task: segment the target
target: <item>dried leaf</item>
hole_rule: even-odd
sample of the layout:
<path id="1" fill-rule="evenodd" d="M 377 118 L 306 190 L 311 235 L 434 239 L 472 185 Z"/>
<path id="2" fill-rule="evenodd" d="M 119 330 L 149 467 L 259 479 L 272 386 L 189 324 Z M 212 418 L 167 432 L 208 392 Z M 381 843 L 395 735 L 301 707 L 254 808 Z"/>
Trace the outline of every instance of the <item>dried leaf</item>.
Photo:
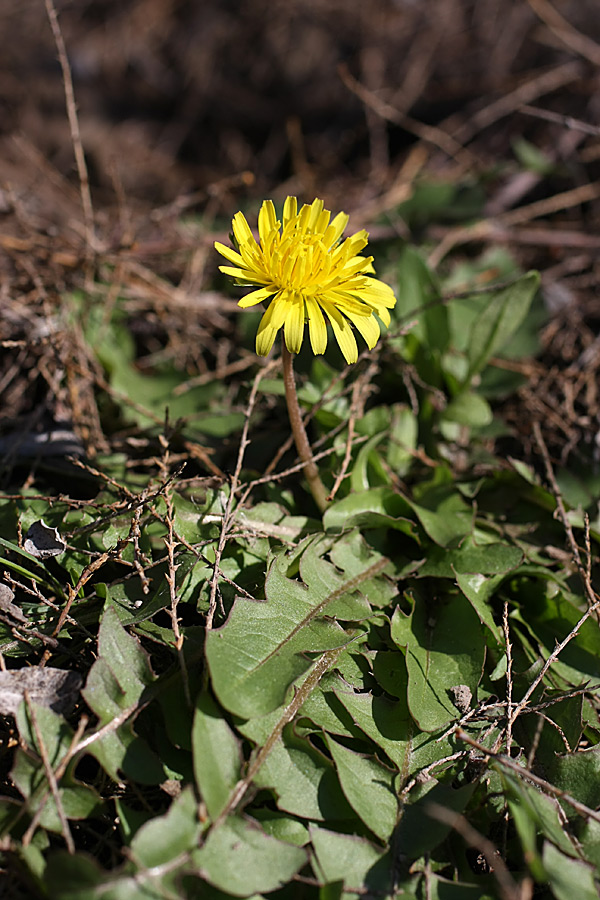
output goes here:
<path id="1" fill-rule="evenodd" d="M 77 672 L 47 667 L 32 667 L 19 670 L 0 672 L 0 715 L 15 715 L 26 691 L 33 702 L 50 708 L 57 713 L 64 713 L 74 704 L 83 679 Z"/>
<path id="2" fill-rule="evenodd" d="M 27 618 L 22 611 L 13 601 L 15 596 L 13 591 L 5 584 L 0 584 L 0 610 L 10 616 L 16 621 L 25 625 L 28 621 Z"/>
<path id="3" fill-rule="evenodd" d="M 28 530 L 24 544 L 24 549 L 33 556 L 39 559 L 45 559 L 62 554 L 66 548 L 66 544 L 60 535 L 57 529 L 46 525 L 42 519 L 33 523 Z"/>

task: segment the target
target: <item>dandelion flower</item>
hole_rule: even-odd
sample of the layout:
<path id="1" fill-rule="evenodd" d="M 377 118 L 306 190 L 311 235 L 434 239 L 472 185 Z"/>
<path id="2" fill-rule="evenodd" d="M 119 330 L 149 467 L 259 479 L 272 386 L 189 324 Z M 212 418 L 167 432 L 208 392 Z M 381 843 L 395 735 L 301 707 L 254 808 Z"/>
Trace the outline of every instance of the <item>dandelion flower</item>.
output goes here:
<path id="1" fill-rule="evenodd" d="M 357 362 L 358 352 L 353 326 L 361 335 L 370 349 L 374 347 L 380 335 L 380 321 L 387 326 L 390 322 L 390 310 L 397 301 L 391 287 L 374 277 L 373 258 L 359 255 L 369 240 L 364 229 L 341 241 L 349 217 L 341 212 L 331 221 L 331 214 L 318 199 L 298 210 L 296 197 L 288 197 L 284 205 L 282 222 L 278 221 L 272 200 L 264 200 L 258 216 L 259 243 L 254 238 L 244 214 L 238 211 L 232 223 L 237 252 L 217 241 L 214 248 L 233 265 L 220 266 L 221 271 L 231 276 L 241 285 L 258 287 L 240 300 L 239 307 L 246 308 L 264 302 L 268 304 L 259 326 L 256 339 L 256 352 L 263 357 L 270 352 L 278 331 L 283 327 L 286 346 L 292 354 L 301 351 L 306 321 L 314 354 L 323 354 L 327 345 L 327 322 L 329 322 L 347 363 Z"/>

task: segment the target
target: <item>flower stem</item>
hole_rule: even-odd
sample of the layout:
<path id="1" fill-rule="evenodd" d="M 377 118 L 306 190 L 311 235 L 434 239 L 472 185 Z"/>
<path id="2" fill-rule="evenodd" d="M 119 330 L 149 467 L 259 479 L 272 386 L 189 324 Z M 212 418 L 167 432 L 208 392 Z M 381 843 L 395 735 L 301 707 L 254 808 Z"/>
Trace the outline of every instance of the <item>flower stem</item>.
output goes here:
<path id="1" fill-rule="evenodd" d="M 289 418 L 293 436 L 300 459 L 304 465 L 303 470 L 315 502 L 321 513 L 326 510 L 328 493 L 321 479 L 316 465 L 313 459 L 312 452 L 304 426 L 298 400 L 293 365 L 293 356 L 287 348 L 284 338 L 282 342 L 282 357 L 285 392 Z"/>

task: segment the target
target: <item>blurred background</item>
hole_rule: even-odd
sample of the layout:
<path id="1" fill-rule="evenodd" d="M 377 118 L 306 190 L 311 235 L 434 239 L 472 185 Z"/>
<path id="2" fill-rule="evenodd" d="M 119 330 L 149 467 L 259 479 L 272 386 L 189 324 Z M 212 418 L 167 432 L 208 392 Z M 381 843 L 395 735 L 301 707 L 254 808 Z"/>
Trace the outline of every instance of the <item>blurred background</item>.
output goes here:
<path id="1" fill-rule="evenodd" d="M 418 164 L 439 170 L 492 165 L 511 152 L 511 140 L 522 133 L 552 149 L 558 128 L 517 110 L 543 97 L 543 107 L 596 124 L 600 119 L 597 67 L 600 56 L 600 19 L 596 0 L 474 0 L 122 0 L 55 0 L 72 70 L 83 142 L 96 202 L 114 204 L 120 190 L 129 203 L 162 204 L 189 193 L 219 195 L 224 205 L 237 205 L 231 194 L 247 191 L 257 197 L 295 192 L 311 200 L 316 192 L 349 208 L 365 204 L 391 187 L 410 147 L 423 138 L 423 126 L 439 126 L 448 137 L 445 147 L 425 142 L 427 158 Z M 45 179 L 62 176 L 77 185 L 60 65 L 43 0 L 1 0 L 0 17 L 3 51 L 0 61 L 0 125 L 3 178 L 16 188 L 37 185 L 34 169 Z M 505 109 L 493 109 L 502 97 Z M 475 156 L 459 152 L 466 146 Z"/>

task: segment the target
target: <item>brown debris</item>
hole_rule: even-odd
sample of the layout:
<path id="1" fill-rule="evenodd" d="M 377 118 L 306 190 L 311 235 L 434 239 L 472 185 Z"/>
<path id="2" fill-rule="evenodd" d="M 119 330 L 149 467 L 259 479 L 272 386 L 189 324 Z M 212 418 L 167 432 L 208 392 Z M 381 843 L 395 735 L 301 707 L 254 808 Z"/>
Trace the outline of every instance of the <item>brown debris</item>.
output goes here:
<path id="1" fill-rule="evenodd" d="M 466 256 L 491 242 L 508 244 L 524 268 L 539 267 L 552 317 L 544 332 L 542 358 L 522 365 L 529 382 L 504 410 L 526 447 L 530 440 L 520 423 L 540 419 L 550 451 L 564 462 L 573 451 L 598 452 L 598 339 L 600 120 L 597 93 L 600 29 L 595 0 L 378 0 L 318 0 L 184 3 L 180 0 L 83 0 L 77 4 L 28 1 L 2 4 L 0 24 L 6 43 L 0 65 L 0 298 L 0 436 L 11 468 L 29 448 L 62 432 L 89 457 L 111 447 L 112 435 L 105 434 L 97 399 L 111 387 L 69 310 L 69 295 L 79 290 L 108 317 L 116 301 L 124 302 L 141 372 L 160 362 L 174 362 L 196 386 L 210 382 L 214 371 L 223 379 L 245 378 L 252 361 L 236 344 L 236 304 L 214 289 L 213 238 L 223 239 L 229 214 L 268 195 L 323 196 L 329 206 L 350 212 L 353 226 L 371 228 L 374 238 L 413 238 L 396 211 L 421 177 L 460 181 L 483 178 L 488 196 L 483 218 L 472 226 L 436 225 L 417 237 L 432 247 L 431 263 L 444 269 L 447 253 Z M 525 171 L 515 164 L 512 141 L 523 136 L 546 154 L 553 167 L 548 173 Z M 93 208 L 93 251 L 76 164 L 78 133 L 87 164 Z M 67 69 L 73 80 L 78 128 L 73 128 L 73 103 L 65 102 Z M 192 454 L 214 473 L 220 471 L 201 446 Z M 51 25 L 54 8 L 66 51 L 58 62 L 59 37 Z"/>

